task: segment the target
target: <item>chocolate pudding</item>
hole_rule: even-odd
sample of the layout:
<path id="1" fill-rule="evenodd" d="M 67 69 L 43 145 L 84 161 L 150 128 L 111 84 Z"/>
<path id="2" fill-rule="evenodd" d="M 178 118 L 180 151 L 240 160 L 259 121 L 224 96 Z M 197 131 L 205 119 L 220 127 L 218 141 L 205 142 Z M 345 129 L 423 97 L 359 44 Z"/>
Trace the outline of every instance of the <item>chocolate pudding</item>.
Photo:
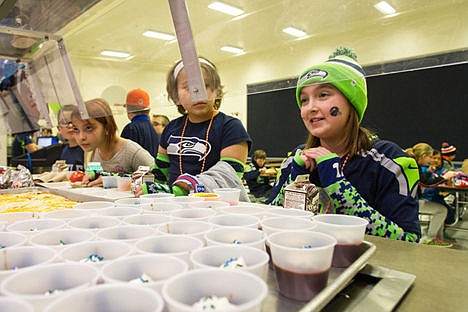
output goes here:
<path id="1" fill-rule="evenodd" d="M 332 263 L 332 267 L 342 268 L 347 267 L 353 263 L 357 259 L 362 255 L 365 250 L 365 244 L 361 243 L 355 244 L 335 244 L 334 251 Z"/>
<path id="2" fill-rule="evenodd" d="M 311 273 L 300 273 L 287 270 L 275 265 L 275 271 L 280 293 L 286 297 L 296 300 L 303 301 L 309 301 L 319 293 L 323 289 L 327 286 L 329 270 Z"/>

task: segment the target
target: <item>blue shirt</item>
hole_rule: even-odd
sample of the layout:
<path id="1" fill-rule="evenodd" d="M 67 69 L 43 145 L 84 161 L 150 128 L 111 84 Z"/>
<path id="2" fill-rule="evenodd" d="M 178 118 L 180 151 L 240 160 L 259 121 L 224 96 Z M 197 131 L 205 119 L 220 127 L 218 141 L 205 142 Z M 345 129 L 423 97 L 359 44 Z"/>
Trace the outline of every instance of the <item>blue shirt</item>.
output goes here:
<path id="1" fill-rule="evenodd" d="M 59 160 L 65 160 L 67 165 L 73 165 L 72 171 L 73 170 L 79 170 L 83 171 L 84 169 L 84 153 L 80 146 L 79 145 L 72 147 L 71 147 L 67 144 L 66 143 L 63 147 Z"/>
<path id="2" fill-rule="evenodd" d="M 133 117 L 130 123 L 126 125 L 122 131 L 121 137 L 131 140 L 137 143 L 151 154 L 155 159 L 157 154 L 159 142 L 159 139 L 157 134 L 147 115 L 141 114 Z"/>

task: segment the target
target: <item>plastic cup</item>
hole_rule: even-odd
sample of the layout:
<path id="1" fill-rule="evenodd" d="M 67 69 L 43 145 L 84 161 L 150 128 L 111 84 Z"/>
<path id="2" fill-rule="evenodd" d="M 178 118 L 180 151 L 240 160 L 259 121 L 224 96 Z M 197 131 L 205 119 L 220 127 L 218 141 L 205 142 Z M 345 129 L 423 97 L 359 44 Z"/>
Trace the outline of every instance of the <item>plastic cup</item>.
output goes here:
<path id="1" fill-rule="evenodd" d="M 155 231 L 153 228 L 143 226 L 133 225 L 123 225 L 115 227 L 108 228 L 98 231 L 96 235 L 98 239 L 109 240 L 117 240 L 122 241 L 128 243 L 134 243 L 139 239 L 153 235 Z"/>
<path id="2" fill-rule="evenodd" d="M 200 239 L 193 237 L 189 236 L 175 235 L 162 235 L 160 236 L 155 236 L 142 239 L 136 242 L 135 247 L 138 253 L 143 254 L 163 254 L 167 255 L 174 256 L 181 259 L 185 262 L 190 266 L 191 264 L 189 257 L 189 254 L 195 250 L 202 248 L 204 244 Z"/>
<path id="3" fill-rule="evenodd" d="M 28 302 L 16 297 L 0 297 L 0 311 L 5 312 L 34 312 L 34 309 L 32 305 L 28 303 Z"/>
<path id="4" fill-rule="evenodd" d="M 101 285 L 90 287 L 81 291 L 68 294 L 52 302 L 44 311 L 47 312 L 82 312 L 125 311 L 152 312 L 161 312 L 164 306 L 164 302 L 158 293 L 145 288 L 127 284 L 110 284 L 108 285 Z M 105 310 L 102 309 L 105 305 Z"/>
<path id="5" fill-rule="evenodd" d="M 212 230 L 213 225 L 207 222 L 201 221 L 172 221 L 164 224 L 158 225 L 157 229 L 159 233 L 175 235 L 183 235 L 192 236 L 198 238 L 204 242 L 204 234 Z"/>
<path id="6" fill-rule="evenodd" d="M 117 187 L 119 191 L 130 191 L 131 189 L 131 183 L 132 181 L 130 177 L 118 177 L 117 180 Z"/>
<path id="7" fill-rule="evenodd" d="M 205 201 L 197 203 L 193 203 L 191 206 L 195 208 L 210 208 L 218 212 L 220 211 L 220 208 L 227 207 L 229 206 L 229 203 L 223 201 L 215 200 L 217 201 L 206 200 Z"/>
<path id="8" fill-rule="evenodd" d="M 260 219 L 256 216 L 244 214 L 221 214 L 211 217 L 209 220 L 210 223 L 214 224 L 215 227 L 247 227 L 257 229 L 260 223 Z"/>
<path id="9" fill-rule="evenodd" d="M 5 213 L 0 213 L 0 222 L 7 222 L 7 224 L 10 224 L 17 221 L 25 220 L 38 219 L 40 216 L 40 214 L 35 212 L 9 212 Z"/>
<path id="10" fill-rule="evenodd" d="M 68 246 L 61 251 L 59 255 L 66 262 L 81 262 L 99 267 L 101 267 L 105 264 L 111 261 L 131 254 L 132 250 L 132 246 L 124 242 L 113 240 L 102 240 L 100 241 L 92 241 L 84 242 Z M 100 257 L 100 262 L 95 258 Z"/>
<path id="11" fill-rule="evenodd" d="M 264 207 L 259 206 L 247 205 L 243 204 L 241 205 L 237 205 L 221 208 L 220 209 L 220 213 L 227 214 L 244 214 L 256 216 L 261 219 L 263 218 L 265 211 Z"/>
<path id="12" fill-rule="evenodd" d="M 364 239 L 365 229 L 368 224 L 367 220 L 355 216 L 336 214 L 321 214 L 313 217 L 317 224 L 316 231 L 328 234 L 334 237 L 337 241 L 335 248 L 332 265 L 334 267 L 346 267 L 353 263 L 357 258 L 361 256 L 364 251 L 364 247 L 362 243 Z"/>
<path id="13" fill-rule="evenodd" d="M 117 188 L 117 176 L 102 176 L 102 180 L 103 188 L 106 189 L 113 188 Z"/>
<path id="14" fill-rule="evenodd" d="M 171 201 L 175 196 L 174 194 L 170 193 L 154 193 L 152 194 L 148 194 L 140 195 L 140 197 L 138 197 L 144 201 L 144 202 L 149 203 L 153 205 L 160 202 L 164 202 Z"/>
<path id="15" fill-rule="evenodd" d="M 128 198 L 124 198 L 118 199 L 114 202 L 116 206 L 128 206 L 136 208 L 143 208 L 143 206 L 149 206 L 149 203 L 143 199 L 142 198 L 130 197 Z"/>
<path id="16" fill-rule="evenodd" d="M 284 232 L 277 232 L 268 236 L 267 240 L 271 249 L 272 261 L 275 268 L 276 278 L 279 290 L 282 295 L 295 300 L 304 301 L 308 301 L 315 297 L 327 285 L 329 272 L 331 265 L 336 239 L 329 235 L 322 233 L 311 231 L 286 231 Z"/>
<path id="17" fill-rule="evenodd" d="M 30 241 L 31 245 L 36 246 L 43 246 L 50 247 L 58 251 L 62 249 L 66 246 L 94 239 L 95 236 L 93 232 L 88 230 L 76 229 L 64 228 L 66 229 L 56 229 L 45 231 L 40 232 L 31 236 Z"/>
<path id="18" fill-rule="evenodd" d="M 310 219 L 314 216 L 314 212 L 299 209 L 289 208 L 276 207 L 272 207 L 270 208 L 266 208 L 265 211 L 265 217 L 294 217 Z"/>
<path id="19" fill-rule="evenodd" d="M 157 227 L 160 224 L 169 222 L 173 220 L 173 217 L 169 215 L 160 214 L 144 213 L 143 214 L 135 215 L 128 216 L 123 218 L 122 221 L 127 224 L 134 225 Z"/>
<path id="20" fill-rule="evenodd" d="M 118 206 L 116 207 L 106 208 L 99 211 L 99 215 L 107 216 L 111 216 L 120 218 L 141 213 L 142 210 L 138 208 L 130 206 Z"/>
<path id="21" fill-rule="evenodd" d="M 238 270 L 228 270 L 209 268 L 190 271 L 179 274 L 173 277 L 166 282 L 162 289 L 162 295 L 170 312 L 183 312 L 194 311 L 193 305 L 198 302 L 201 298 L 208 296 L 215 296 L 228 298 L 229 302 L 236 307 L 231 309 L 223 308 L 222 311 L 260 311 L 262 302 L 266 297 L 268 290 L 267 284 L 259 277 L 249 273 Z"/>
<path id="22" fill-rule="evenodd" d="M 102 268 L 102 275 L 105 283 L 124 283 L 129 282 L 146 287 L 147 287 L 160 293 L 163 283 L 171 277 L 179 273 L 187 271 L 188 267 L 187 263 L 180 259 L 172 256 L 152 254 L 146 254 L 144 255 L 137 255 L 116 260 L 108 264 Z M 142 276 L 150 278 L 146 283 L 142 281 Z"/>
<path id="23" fill-rule="evenodd" d="M 105 201 L 88 201 L 90 202 L 86 202 L 75 204 L 73 207 L 73 209 L 90 209 L 90 210 L 106 208 L 113 207 L 115 206 L 113 202 Z"/>
<path id="24" fill-rule="evenodd" d="M 309 230 L 314 230 L 318 225 L 313 221 L 308 219 L 291 217 L 272 217 L 263 219 L 260 223 L 263 231 L 268 235 L 270 235 L 277 232 L 284 231 Z"/>
<path id="25" fill-rule="evenodd" d="M 0 249 L 25 245 L 27 241 L 27 237 L 24 235 L 20 233 L 14 232 L 0 232 Z"/>
<path id="26" fill-rule="evenodd" d="M 227 245 L 238 244 L 252 247 L 257 248 L 261 250 L 265 250 L 265 240 L 266 238 L 265 233 L 257 229 L 245 227 L 220 227 L 222 228 L 217 228 L 205 234 L 205 238 L 208 246 L 215 245 Z"/>
<path id="27" fill-rule="evenodd" d="M 254 274 L 266 281 L 267 277 L 269 257 L 266 252 L 252 247 L 240 245 L 217 245 L 202 248 L 193 252 L 190 257 L 192 264 L 193 262 L 194 269 L 209 268 L 238 269 Z M 242 258 L 246 265 L 242 267 L 223 267 L 230 258 Z"/>
<path id="28" fill-rule="evenodd" d="M 57 256 L 57 252 L 51 248 L 34 246 L 20 246 L 18 247 L 13 247 L 3 250 L 0 254 L 0 282 L 7 278 L 9 276 L 17 273 L 28 268 L 47 263 L 53 262 Z"/>
<path id="29" fill-rule="evenodd" d="M 61 228 L 65 226 L 66 222 L 61 219 L 37 219 L 33 220 L 24 220 L 15 222 L 7 226 L 7 231 L 14 231 L 19 232 L 29 237 L 30 236 L 40 231 L 53 229 L 56 228 Z"/>
<path id="30" fill-rule="evenodd" d="M 80 217 L 72 219 L 68 222 L 69 226 L 73 228 L 85 229 L 95 231 L 95 232 L 101 229 L 113 227 L 119 225 L 121 222 L 121 220 L 115 217 L 107 216 L 87 216 L 83 217 Z"/>
<path id="31" fill-rule="evenodd" d="M 215 193 L 206 193 L 200 192 L 202 193 L 194 193 L 189 195 L 189 196 L 201 198 L 205 201 L 218 201 L 219 199 L 219 195 Z"/>
<path id="32" fill-rule="evenodd" d="M 173 198 L 173 202 L 183 206 L 183 208 L 190 208 L 192 204 L 200 202 L 203 202 L 204 200 L 203 198 L 190 196 L 178 196 Z"/>
<path id="33" fill-rule="evenodd" d="M 173 212 L 172 215 L 174 219 L 185 220 L 191 220 L 208 221 L 208 219 L 216 214 L 217 213 L 213 210 L 205 208 L 188 208 Z"/>
<path id="34" fill-rule="evenodd" d="M 171 201 L 162 201 L 160 202 L 154 203 L 147 206 L 143 207 L 143 212 L 145 213 L 166 214 L 171 214 L 176 211 L 184 209 L 184 206 L 181 205 Z"/>
<path id="35" fill-rule="evenodd" d="M 48 212 L 41 214 L 41 217 L 46 218 L 62 219 L 66 221 L 75 218 L 88 215 L 90 214 L 90 210 L 73 208 L 71 209 L 64 209 L 56 210 Z"/>
<path id="36" fill-rule="evenodd" d="M 239 204 L 240 192 L 242 190 L 235 188 L 217 188 L 213 190 L 215 194 L 219 194 L 219 200 L 227 202 L 231 205 L 235 205 Z"/>
<path id="37" fill-rule="evenodd" d="M 42 311 L 47 304 L 71 291 L 87 287 L 91 285 L 96 284 L 99 276 L 99 271 L 93 267 L 77 263 L 56 263 L 36 267 L 10 276 L 1 283 L 1 292 L 7 296 L 18 297 L 27 301 L 34 306 L 36 311 Z"/>

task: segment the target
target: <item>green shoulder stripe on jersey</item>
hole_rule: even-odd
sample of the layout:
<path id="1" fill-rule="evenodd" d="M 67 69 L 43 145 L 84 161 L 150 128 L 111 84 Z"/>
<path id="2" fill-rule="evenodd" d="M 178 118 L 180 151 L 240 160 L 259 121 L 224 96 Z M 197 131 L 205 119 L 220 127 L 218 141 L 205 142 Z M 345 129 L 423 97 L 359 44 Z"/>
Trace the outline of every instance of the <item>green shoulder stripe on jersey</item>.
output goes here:
<path id="1" fill-rule="evenodd" d="M 152 172 L 155 177 L 155 181 L 159 183 L 164 183 L 168 181 L 169 175 L 169 156 L 158 153 L 156 159 L 155 163 L 153 167 Z"/>
<path id="2" fill-rule="evenodd" d="M 416 186 L 420 178 L 419 175 L 419 169 L 415 159 L 411 157 L 400 157 L 393 159 L 398 165 L 400 165 L 403 170 L 403 172 L 408 182 L 408 186 L 409 186 L 411 191 L 415 186 Z"/>

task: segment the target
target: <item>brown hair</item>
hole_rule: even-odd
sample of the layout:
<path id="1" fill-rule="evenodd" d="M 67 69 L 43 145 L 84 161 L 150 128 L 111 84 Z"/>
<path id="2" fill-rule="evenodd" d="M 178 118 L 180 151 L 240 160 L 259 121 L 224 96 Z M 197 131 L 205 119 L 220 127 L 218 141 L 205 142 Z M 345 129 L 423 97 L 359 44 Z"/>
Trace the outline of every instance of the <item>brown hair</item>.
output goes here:
<path id="1" fill-rule="evenodd" d="M 223 91 L 223 85 L 221 84 L 221 80 L 216 67 L 213 63 L 208 60 L 204 58 L 199 58 L 205 60 L 199 63 L 201 67 L 203 77 L 209 78 L 205 82 L 207 88 L 211 88 L 215 94 L 214 108 L 218 110 L 221 104 L 221 101 L 224 94 Z M 177 106 L 178 111 L 183 115 L 186 113 L 182 105 L 179 105 L 178 93 L 177 86 L 177 77 L 174 77 L 174 71 L 178 64 L 182 62 L 182 60 L 180 60 L 175 63 L 167 74 L 166 79 L 166 88 L 168 95 L 168 99 Z M 205 61 L 208 63 L 203 62 Z"/>
<path id="2" fill-rule="evenodd" d="M 267 154 L 266 153 L 264 150 L 259 149 L 254 152 L 253 158 L 256 159 L 266 159 Z"/>
<path id="3" fill-rule="evenodd" d="M 356 155 L 361 151 L 369 150 L 372 147 L 373 135 L 371 131 L 361 126 L 360 126 L 358 114 L 357 114 L 356 110 L 351 110 L 350 109 L 351 113 L 348 118 L 346 125 L 345 132 L 347 133 L 346 138 L 345 144 L 348 150 L 349 156 L 352 157 Z M 319 138 L 315 137 L 309 133 L 306 144 L 305 148 L 318 147 L 321 145 Z"/>
<path id="4" fill-rule="evenodd" d="M 88 113 L 89 118 L 95 119 L 95 120 L 103 125 L 105 130 L 106 136 L 106 144 L 110 145 L 116 137 L 117 133 L 117 125 L 113 116 L 110 106 L 106 100 L 102 98 L 97 98 L 84 102 L 85 106 Z M 72 119 L 82 120 L 78 107 L 76 107 L 72 113 Z"/>
<path id="5" fill-rule="evenodd" d="M 157 114 L 153 114 L 152 117 L 153 118 L 157 119 L 157 122 L 164 127 L 170 122 L 169 118 L 165 115 Z"/>
<path id="6" fill-rule="evenodd" d="M 405 150 L 407 153 L 417 161 L 426 155 L 432 155 L 433 153 L 433 149 L 429 144 L 425 143 L 418 143 L 412 147 Z"/>

